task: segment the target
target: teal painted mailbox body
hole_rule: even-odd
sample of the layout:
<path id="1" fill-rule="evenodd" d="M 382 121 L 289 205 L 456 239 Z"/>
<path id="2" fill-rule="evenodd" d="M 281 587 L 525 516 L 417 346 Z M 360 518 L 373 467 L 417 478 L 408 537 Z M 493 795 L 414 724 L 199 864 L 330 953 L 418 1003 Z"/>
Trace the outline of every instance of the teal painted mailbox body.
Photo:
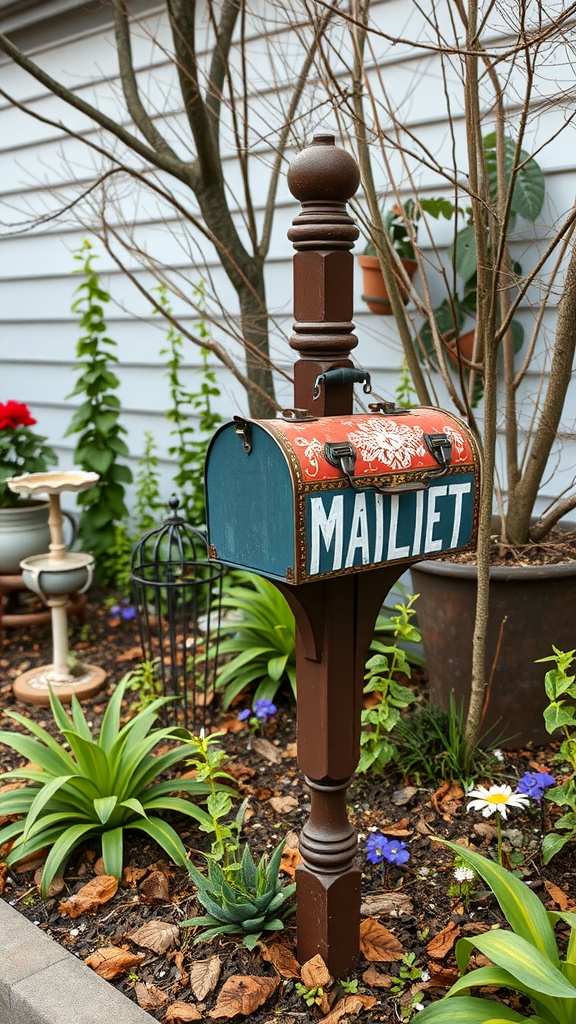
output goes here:
<path id="1" fill-rule="evenodd" d="M 297 584 L 423 557 L 428 558 L 470 546 L 476 535 L 480 473 L 478 448 L 469 430 L 460 420 L 439 408 L 419 408 L 315 419 L 235 420 L 220 427 L 208 450 L 206 466 L 207 525 L 211 557 L 231 566 L 245 568 L 274 579 Z"/>

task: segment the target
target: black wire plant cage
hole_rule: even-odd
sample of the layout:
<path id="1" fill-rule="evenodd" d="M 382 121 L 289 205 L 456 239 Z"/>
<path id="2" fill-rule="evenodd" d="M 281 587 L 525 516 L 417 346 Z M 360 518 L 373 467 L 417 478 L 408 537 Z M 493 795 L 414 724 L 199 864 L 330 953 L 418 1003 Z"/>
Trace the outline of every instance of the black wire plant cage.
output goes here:
<path id="1" fill-rule="evenodd" d="M 163 717 L 166 725 L 182 725 L 189 729 L 206 728 L 211 721 L 218 659 L 223 565 L 209 558 L 207 541 L 203 532 L 189 525 L 178 513 L 179 500 L 174 495 L 169 502 L 171 512 L 162 525 L 146 533 L 134 547 L 131 563 L 131 575 L 143 654 L 163 695 L 174 699 L 165 704 Z"/>

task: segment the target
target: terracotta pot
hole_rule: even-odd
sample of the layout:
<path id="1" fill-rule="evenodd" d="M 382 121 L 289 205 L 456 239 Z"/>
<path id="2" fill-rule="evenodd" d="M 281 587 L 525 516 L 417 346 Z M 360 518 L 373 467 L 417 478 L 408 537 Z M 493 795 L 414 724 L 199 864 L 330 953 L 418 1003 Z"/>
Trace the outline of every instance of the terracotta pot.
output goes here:
<path id="1" fill-rule="evenodd" d="M 474 328 L 457 338 L 455 337 L 448 341 L 443 337 L 443 342 L 445 346 L 448 357 L 455 366 L 458 366 L 459 360 L 458 351 L 464 366 L 468 368 L 472 363 L 472 361 L 476 332 Z"/>
<path id="2" fill-rule="evenodd" d="M 536 745 L 548 744 L 551 739 L 544 726 L 543 711 L 549 702 L 544 690 L 544 676 L 548 666 L 534 662 L 552 653 L 551 644 L 562 650 L 572 650 L 576 645 L 574 598 L 576 583 L 576 561 L 562 565 L 523 567 L 492 567 L 491 572 L 491 604 L 487 639 L 486 674 L 489 678 L 501 635 L 501 642 L 482 728 L 483 733 L 494 726 L 487 739 L 509 749 L 517 749 L 531 742 Z M 423 561 L 411 567 L 412 584 L 419 597 L 417 604 L 418 622 L 421 630 L 430 687 L 430 694 L 435 703 L 447 709 L 451 690 L 457 705 L 467 707 L 470 689 L 473 633 L 477 590 L 477 570 L 475 566 L 438 561 Z"/>
<path id="3" fill-rule="evenodd" d="M 0 508 L 0 575 L 12 575 L 20 573 L 20 561 L 25 558 L 48 551 L 50 542 L 50 532 L 48 524 L 49 510 L 49 502 L 37 502 L 6 508 Z"/>
<path id="4" fill-rule="evenodd" d="M 373 313 L 385 315 L 392 315 L 392 310 L 378 257 L 360 254 L 357 258 L 363 274 L 363 290 L 362 299 Z M 416 272 L 418 264 L 415 260 L 402 259 L 401 262 L 408 277 L 412 280 Z M 409 292 L 403 281 L 399 280 L 399 287 L 404 303 L 408 302 Z"/>

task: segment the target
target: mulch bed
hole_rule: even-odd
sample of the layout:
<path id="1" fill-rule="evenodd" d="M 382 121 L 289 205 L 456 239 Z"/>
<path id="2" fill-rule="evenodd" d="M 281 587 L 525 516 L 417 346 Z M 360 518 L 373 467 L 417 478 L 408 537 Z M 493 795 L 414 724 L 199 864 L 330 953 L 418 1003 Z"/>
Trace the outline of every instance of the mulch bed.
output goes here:
<path id="1" fill-rule="evenodd" d="M 100 871 L 99 850 L 87 843 L 68 863 L 62 890 L 43 901 L 38 891 L 38 863 L 13 867 L 3 878 L 3 898 L 62 945 L 106 975 L 106 956 L 111 983 L 161 1021 L 171 1022 L 236 1018 L 264 1024 L 277 1020 L 310 1023 L 328 1015 L 329 1024 L 360 1012 L 362 1022 L 409 1020 L 412 1005 L 440 997 L 458 976 L 452 949 L 457 937 L 485 930 L 503 921 L 494 898 L 478 889 L 467 908 L 462 899 L 447 893 L 453 882 L 453 856 L 433 836 L 462 841 L 484 852 L 495 849 L 495 823 L 467 810 L 463 792 L 456 784 L 444 784 L 435 792 L 399 775 L 393 768 L 383 776 L 356 777 L 349 791 L 349 814 L 359 833 L 363 889 L 363 954 L 349 980 L 357 979 L 361 1002 L 337 1002 L 350 996 L 336 983 L 325 983 L 323 1003 L 308 1007 L 296 990 L 295 929 L 293 917 L 284 929 L 251 952 L 229 936 L 194 945 L 194 933 L 171 927 L 201 912 L 187 872 L 170 865 L 155 844 L 129 832 L 125 846 L 125 877 L 115 893 L 95 911 L 72 918 L 67 901 Z M 212 729 L 223 728 L 229 771 L 237 778 L 240 796 L 250 798 L 244 833 L 255 853 L 268 850 L 287 837 L 286 873 L 288 879 L 297 859 L 297 835 L 307 816 L 309 797 L 296 763 L 295 711 L 287 699 L 280 698 L 276 719 L 267 727 L 266 742 L 247 749 L 248 734 L 234 716 L 215 709 Z M 506 850 L 523 852 L 522 876 L 551 909 L 576 909 L 575 851 L 568 847 L 543 870 L 538 852 L 542 834 L 552 824 L 534 803 L 529 810 L 512 812 L 505 826 Z M 122 621 L 112 628 L 102 593 L 90 594 L 89 631 L 74 627 L 72 645 L 81 658 L 108 669 L 110 689 L 84 705 L 96 727 L 112 687 L 141 658 L 135 623 Z M 0 657 L 0 712 L 16 708 L 10 682 L 20 672 L 51 659 L 49 627 L 8 630 Z M 402 867 L 392 867 L 385 877 L 364 858 L 364 840 L 372 828 L 407 842 L 411 860 Z M 496 767 L 497 778 L 513 785 L 526 770 L 550 770 L 556 745 L 547 748 L 506 753 Z M 189 820 L 174 816 L 171 820 L 199 867 L 208 841 Z M 18 706 L 18 710 L 50 730 L 50 709 Z M 6 771 L 22 762 L 12 751 L 0 747 L 0 767 Z M 111 947 L 124 948 L 125 964 L 114 957 L 104 952 Z M 168 943 L 165 952 L 154 952 L 143 941 L 151 936 L 156 947 Z M 522 1000 L 509 996 L 509 1004 L 522 1011 Z M 138 944 L 131 936 L 147 924 Z M 15 726 L 0 715 L 0 729 Z"/>

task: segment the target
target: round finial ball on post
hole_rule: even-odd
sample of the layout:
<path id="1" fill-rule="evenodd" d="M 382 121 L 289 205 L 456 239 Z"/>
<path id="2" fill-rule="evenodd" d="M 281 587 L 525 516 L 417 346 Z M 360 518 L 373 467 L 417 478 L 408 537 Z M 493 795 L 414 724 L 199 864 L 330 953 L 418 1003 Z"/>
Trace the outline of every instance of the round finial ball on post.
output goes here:
<path id="1" fill-rule="evenodd" d="M 292 160 L 288 172 L 288 184 L 291 192 L 299 202 L 330 200 L 345 203 L 357 192 L 360 181 L 359 167 L 351 154 L 335 145 L 334 135 L 318 134 L 313 137 L 312 143 L 304 149 Z"/>

